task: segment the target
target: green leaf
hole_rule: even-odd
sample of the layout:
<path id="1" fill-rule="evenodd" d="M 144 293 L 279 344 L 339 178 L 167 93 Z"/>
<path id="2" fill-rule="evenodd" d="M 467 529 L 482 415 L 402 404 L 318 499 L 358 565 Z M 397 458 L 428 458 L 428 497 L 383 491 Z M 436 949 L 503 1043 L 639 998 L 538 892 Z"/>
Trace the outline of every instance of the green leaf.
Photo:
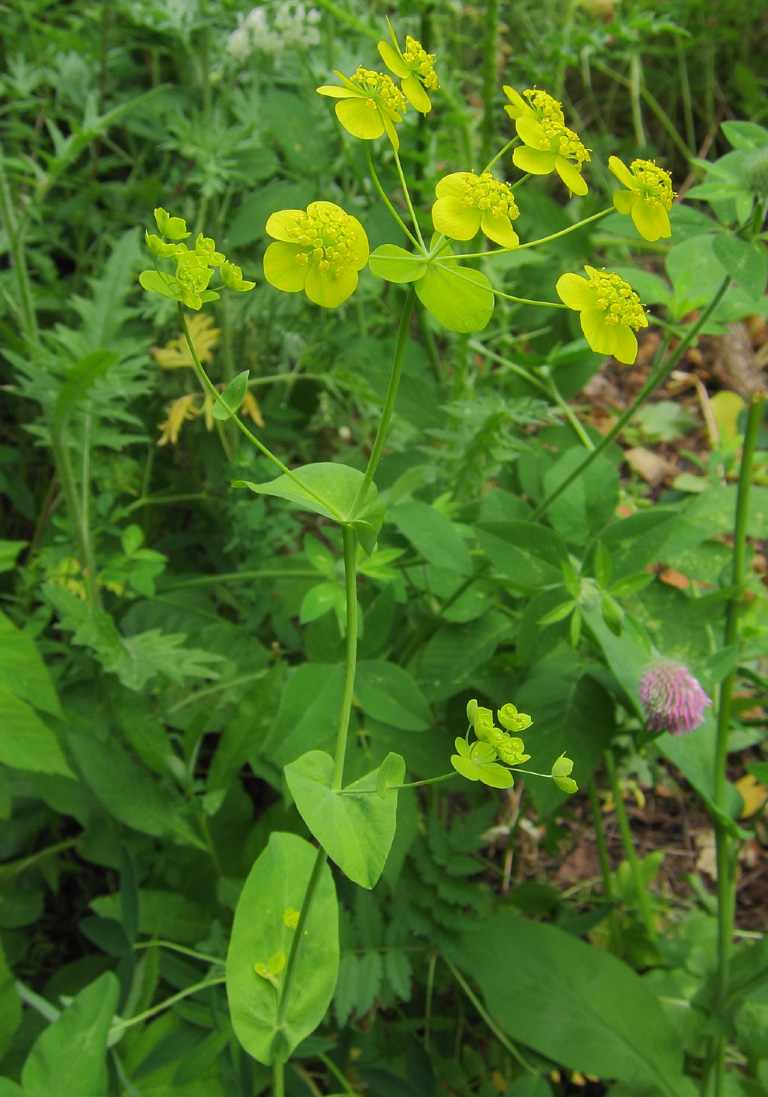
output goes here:
<path id="1" fill-rule="evenodd" d="M 397 792 L 388 793 L 384 799 L 372 793 L 377 787 L 378 769 L 360 778 L 340 793 L 331 789 L 334 764 L 330 755 L 322 751 L 310 751 L 285 768 L 285 777 L 298 809 L 310 831 L 332 859 L 351 880 L 370 890 L 378 881 L 390 850 L 396 827 Z M 398 772 L 392 772 L 393 783 L 401 784 L 406 770 L 404 760 L 396 755 Z M 358 789 L 361 795 L 352 795 Z"/>
<path id="2" fill-rule="evenodd" d="M 344 1025 L 352 1014 L 362 1017 L 373 1007 L 376 997 L 380 994 L 383 975 L 383 964 L 381 954 L 377 952 L 369 952 L 362 956 L 345 955 L 340 964 L 338 984 L 334 996 L 334 1010 L 339 1024 Z"/>
<path id="3" fill-rule="evenodd" d="M 471 575 L 473 570 L 471 556 L 465 542 L 454 523 L 444 514 L 432 506 L 416 499 L 396 505 L 388 511 L 388 517 L 413 546 L 430 564 L 453 571 L 465 576 Z"/>
<path id="4" fill-rule="evenodd" d="M 468 333 L 484 330 L 490 319 L 495 305 L 490 283 L 483 273 L 472 268 L 459 266 L 455 260 L 445 261 L 436 259 L 431 262 L 423 275 L 415 284 L 416 292 L 422 303 L 441 325 L 451 332 Z"/>
<path id="5" fill-rule="evenodd" d="M 27 541 L 18 541 L 0 540 L 0 572 L 11 570 L 15 567 L 17 557 L 29 542 Z"/>
<path id="6" fill-rule="evenodd" d="M 203 938 L 210 929 L 210 911 L 180 891 L 168 891 L 142 888 L 139 892 L 139 917 L 138 928 L 140 933 L 149 937 L 168 939 L 184 944 L 191 945 Z M 94 897 L 90 904 L 92 910 L 102 918 L 121 922 L 120 896 L 115 894 Z"/>
<path id="7" fill-rule="evenodd" d="M 488 918 L 463 938 L 456 954 L 457 962 L 480 986 L 487 1008 L 506 1032 L 543 1055 L 574 1070 L 640 1087 L 646 1085 L 669 1097 L 693 1097 L 696 1091 L 692 1081 L 683 1076 L 683 1051 L 680 1040 L 654 994 L 646 988 L 640 976 L 613 956 L 586 944 L 555 926 L 532 922 L 507 910 Z M 507 943 L 505 948 L 489 948 L 488 941 Z"/>
<path id="8" fill-rule="evenodd" d="M 344 588 L 337 582 L 324 582 L 318 584 L 310 589 L 303 598 L 299 616 L 300 623 L 305 624 L 315 620 L 332 610 L 337 609 L 343 612 L 346 604 L 346 597 Z"/>
<path id="9" fill-rule="evenodd" d="M 732 146 L 737 149 L 750 150 L 768 146 L 768 130 L 764 127 L 749 121 L 733 121 L 729 120 L 721 123 L 721 129 Z"/>
<path id="10" fill-rule="evenodd" d="M 2 716 L 0 723 L 0 763 L 22 769 L 51 774 L 58 774 L 70 777 L 74 776 L 65 758 L 58 741 L 54 734 L 27 703 L 16 696 L 0 682 L 0 709 Z"/>
<path id="11" fill-rule="evenodd" d="M 590 464 L 576 480 L 550 505 L 548 513 L 552 525 L 569 543 L 581 545 L 612 519 L 619 500 L 619 477 L 615 463 L 604 456 L 600 456 Z M 573 448 L 566 451 L 544 474 L 544 488 L 547 495 L 556 489 L 584 459 L 583 449 Z"/>
<path id="12" fill-rule="evenodd" d="M 715 236 L 712 249 L 727 273 L 754 299 L 759 299 L 765 292 L 768 273 L 768 253 L 764 244 L 758 241 L 745 241 L 728 232 Z"/>
<path id="13" fill-rule="evenodd" d="M 312 905 L 306 920 L 290 998 L 282 1026 L 278 1026 L 278 989 L 254 972 L 254 963 L 266 963 L 276 953 L 290 954 L 294 931 L 287 926 L 283 916 L 288 907 L 301 911 L 319 851 L 296 835 L 274 832 L 265 851 L 257 859 L 246 881 L 236 908 L 226 966 L 226 984 L 233 1028 L 244 1049 L 261 1063 L 270 1064 L 276 1057 L 285 1061 L 296 1046 L 318 1027 L 330 1003 L 337 980 L 339 961 L 338 928 L 338 908 L 332 876 L 327 864 L 322 866 Z"/>
<path id="14" fill-rule="evenodd" d="M 342 667 L 329 664 L 304 663 L 292 672 L 284 687 L 277 712 L 269 732 L 260 750 L 275 766 L 281 768 L 309 750 L 329 745 L 335 737 L 341 710 L 344 684 L 344 673 Z M 254 744 L 254 754 L 260 749 Z"/>
<path id="15" fill-rule="evenodd" d="M 422 256 L 409 252 L 399 246 L 391 244 L 384 244 L 374 250 L 371 254 L 369 260 L 369 268 L 375 276 L 394 283 L 406 283 L 416 281 L 422 277 L 427 269 L 427 265 Z"/>
<path id="16" fill-rule="evenodd" d="M 411 675 L 403 668 L 393 663 L 376 660 L 363 660 L 358 663 L 355 684 L 355 696 L 366 714 L 394 727 L 410 731 L 423 731 L 432 726 L 432 716 L 428 703 Z"/>
<path id="17" fill-rule="evenodd" d="M 245 370 L 233 378 L 227 385 L 221 394 L 220 399 L 215 401 L 210 409 L 214 418 L 221 421 L 225 421 L 235 414 L 240 407 L 245 397 L 248 386 L 249 370 Z"/>
<path id="18" fill-rule="evenodd" d="M 66 380 L 57 394 L 54 413 L 53 428 L 54 432 L 60 432 L 65 425 L 75 403 L 86 395 L 87 391 L 118 359 L 118 355 L 115 351 L 96 350 L 83 358 L 74 365 L 68 373 Z"/>
<path id="19" fill-rule="evenodd" d="M 106 1051 L 108 1035 L 117 1003 L 119 988 L 118 978 L 111 972 L 107 972 L 78 993 L 59 1017 L 38 1036 L 25 1063 L 22 1073 L 22 1083 L 25 1097 L 107 1097 Z"/>
<path id="20" fill-rule="evenodd" d="M 364 479 L 364 473 L 340 463 L 323 462 L 303 466 L 293 471 L 292 477 L 284 474 L 272 481 L 256 484 L 246 481 L 235 481 L 232 487 L 245 487 L 258 494 L 280 497 L 296 504 L 304 509 L 332 519 L 340 524 L 352 527 L 358 539 L 368 555 L 372 552 L 384 517 L 384 508 L 378 498 L 378 493 L 374 484 L 370 485 L 362 505 L 354 518 L 350 517 L 353 505 Z"/>
<path id="21" fill-rule="evenodd" d="M 563 581 L 563 564 L 568 563 L 568 553 L 565 542 L 556 531 L 534 523 L 502 520 L 477 523 L 475 527 L 481 547 L 497 569 L 509 578 L 514 586 L 534 589 L 546 586 L 560 585 Z"/>
<path id="22" fill-rule="evenodd" d="M 0 613 L 0 683 L 18 697 L 30 703 L 37 709 L 55 716 L 62 717 L 62 710 L 48 670 L 31 636 L 14 625 L 6 615 Z"/>

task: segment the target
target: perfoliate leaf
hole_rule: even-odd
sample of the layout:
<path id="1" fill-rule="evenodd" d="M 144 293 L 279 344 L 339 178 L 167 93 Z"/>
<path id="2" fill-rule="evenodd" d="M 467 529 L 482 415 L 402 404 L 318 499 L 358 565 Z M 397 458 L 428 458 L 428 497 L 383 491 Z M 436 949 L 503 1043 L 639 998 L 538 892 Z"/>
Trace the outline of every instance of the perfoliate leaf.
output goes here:
<path id="1" fill-rule="evenodd" d="M 441 325 L 448 330 L 463 333 L 469 333 L 483 330 L 490 320 L 494 306 L 494 300 L 489 281 L 483 273 L 472 268 L 459 266 L 455 260 L 448 262 L 438 259 L 432 260 L 421 278 L 415 284 L 417 294 L 422 303 Z"/>
<path id="2" fill-rule="evenodd" d="M 375 276 L 394 283 L 402 283 L 415 282 L 423 276 L 427 268 L 427 264 L 422 256 L 411 253 L 396 245 L 390 244 L 384 244 L 374 250 L 371 254 L 369 260 L 369 268 Z"/>

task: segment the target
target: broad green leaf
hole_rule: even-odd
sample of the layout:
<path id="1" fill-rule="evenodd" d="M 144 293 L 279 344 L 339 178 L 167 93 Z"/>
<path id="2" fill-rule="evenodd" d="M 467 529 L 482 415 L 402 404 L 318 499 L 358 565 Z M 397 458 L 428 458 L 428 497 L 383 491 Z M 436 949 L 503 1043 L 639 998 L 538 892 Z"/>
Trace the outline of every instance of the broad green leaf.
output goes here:
<path id="1" fill-rule="evenodd" d="M 287 680 L 281 696 L 277 713 L 263 745 L 254 747 L 253 755 L 263 753 L 275 766 L 282 768 L 309 750 L 322 748 L 330 744 L 336 736 L 341 709 L 344 683 L 344 673 L 342 667 L 329 664 L 306 663 L 299 666 Z"/>
<path id="2" fill-rule="evenodd" d="M 500 520 L 477 523 L 475 527 L 481 547 L 497 569 L 509 578 L 515 587 L 536 588 L 560 584 L 563 580 L 562 565 L 568 562 L 568 552 L 564 541 L 556 531 L 534 523 Z"/>
<path id="3" fill-rule="evenodd" d="M 107 972 L 78 993 L 58 1018 L 42 1032 L 33 1045 L 22 1071 L 22 1084 L 26 1097 L 107 1097 L 106 1051 L 108 1034 L 117 1003 L 119 988 L 118 978 L 111 972 Z"/>
<path id="4" fill-rule="evenodd" d="M 677 527 L 678 517 L 676 510 L 656 506 L 650 510 L 637 513 L 610 523 L 597 534 L 598 540 L 610 553 L 612 577 L 614 581 L 639 572 L 649 564 L 659 560 L 664 546 Z"/>
<path id="5" fill-rule="evenodd" d="M 722 267 L 715 255 L 713 248 L 714 237 L 709 233 L 690 237 L 673 246 L 667 254 L 665 262 L 668 275 L 673 285 L 675 295 L 679 298 L 687 298 L 696 304 L 708 302 L 722 283 L 723 277 Z"/>
<path id="6" fill-rule="evenodd" d="M 55 716 L 61 716 L 62 712 L 57 695 L 46 666 L 31 636 L 17 628 L 4 614 L 0 613 L 0 683 L 20 698 L 30 703 L 37 709 Z"/>
<path id="7" fill-rule="evenodd" d="M 768 275 L 768 253 L 764 244 L 760 242 L 743 240 L 730 233 L 725 232 L 715 236 L 713 243 L 713 250 L 726 272 L 752 297 L 757 300 L 764 294 L 766 287 L 766 279 Z"/>
<path id="8" fill-rule="evenodd" d="M 475 620 L 461 624 L 446 624 L 440 627 L 428 643 L 418 662 L 418 679 L 425 697 L 432 702 L 447 699 L 471 684 L 476 668 L 490 660 L 502 640 L 510 635 L 510 622 L 507 616 L 491 609 Z"/>
<path id="9" fill-rule="evenodd" d="M 447 262 L 433 260 L 423 275 L 415 284 L 416 292 L 422 303 L 440 324 L 448 330 L 463 333 L 468 333 L 484 330 L 493 314 L 494 299 L 490 283 L 483 273 L 472 268 L 459 266 L 455 261 Z"/>
<path id="10" fill-rule="evenodd" d="M 279 997 L 283 984 L 278 975 L 278 990 L 271 982 L 255 973 L 254 963 L 266 963 L 279 952 L 289 956 L 295 930 L 289 928 L 283 916 L 289 907 L 300 912 L 319 853 L 311 844 L 292 834 L 273 832 L 267 847 L 255 863 L 245 883 L 235 913 L 226 966 L 226 983 L 232 1023 L 236 1034 L 246 1051 L 261 1063 L 269 1064 L 276 1058 L 286 1060 L 296 1046 L 319 1026 L 332 998 L 337 979 L 339 962 L 338 908 L 332 876 L 327 864 L 322 867 L 312 905 L 306 920 L 290 997 L 281 1028 L 278 1024 Z"/>
<path id="11" fill-rule="evenodd" d="M 274 713 L 278 710 L 286 668 L 278 662 L 264 677 L 255 681 L 237 704 L 234 712 L 227 721 L 217 743 L 207 776 L 207 790 L 228 789 L 245 763 L 260 749 L 274 721 Z"/>
<path id="12" fill-rule="evenodd" d="M 26 1097 L 25 1093 L 18 1085 L 8 1078 L 0 1078 L 0 1097 Z"/>
<path id="13" fill-rule="evenodd" d="M 346 605 L 346 597 L 344 587 L 337 582 L 322 582 L 311 588 L 305 595 L 300 609 L 299 618 L 300 623 L 304 624 L 313 621 L 334 609 L 338 609 L 343 612 Z"/>
<path id="14" fill-rule="evenodd" d="M 58 741 L 54 734 L 27 703 L 14 695 L 6 686 L 0 683 L 0 710 L 2 714 L 0 721 L 0 763 L 22 769 L 51 774 L 58 774 L 70 777 L 74 776 L 65 758 Z"/>
<path id="15" fill-rule="evenodd" d="M 227 385 L 221 394 L 221 400 L 216 400 L 211 407 L 211 412 L 214 418 L 221 421 L 226 421 L 239 409 L 245 397 L 248 386 L 249 370 L 245 370 L 233 378 Z"/>
<path id="16" fill-rule="evenodd" d="M 139 914 L 138 929 L 141 934 L 150 937 L 166 939 L 190 945 L 203 938 L 210 929 L 210 913 L 208 909 L 195 902 L 182 892 L 142 888 L 139 892 Z M 120 897 L 117 893 L 97 897 L 91 901 L 90 907 L 99 917 L 122 922 Z"/>
<path id="17" fill-rule="evenodd" d="M 348 877 L 361 886 L 370 889 L 376 884 L 383 870 L 393 839 L 396 826 L 397 792 L 387 792 L 384 798 L 370 791 L 377 789 L 378 769 L 357 780 L 340 793 L 331 789 L 334 764 L 330 755 L 322 751 L 310 751 L 285 768 L 285 777 L 298 809 L 310 831 L 330 857 Z M 387 758 L 396 760 L 396 770 L 389 773 L 391 783 L 401 784 L 406 770 L 402 757 L 390 754 Z M 358 789 L 361 795 L 353 795 Z"/>
<path id="18" fill-rule="evenodd" d="M 444 514 L 426 503 L 416 500 L 400 503 L 388 511 L 388 517 L 405 537 L 430 564 L 457 572 L 465 577 L 472 574 L 472 559 L 465 542 L 454 523 Z"/>
<path id="19" fill-rule="evenodd" d="M 394 283 L 406 283 L 416 281 L 422 277 L 428 267 L 422 256 L 407 251 L 399 246 L 391 244 L 384 244 L 375 249 L 371 254 L 369 260 L 369 268 L 375 276 Z"/>
<path id="20" fill-rule="evenodd" d="M 280 497 L 311 511 L 353 528 L 358 539 L 368 554 L 372 553 L 384 516 L 384 508 L 378 498 L 378 493 L 374 483 L 369 486 L 363 504 L 354 518 L 350 518 L 351 510 L 365 476 L 360 471 L 339 463 L 321 462 L 300 467 L 290 476 L 284 474 L 272 481 L 258 484 L 246 481 L 235 481 L 232 487 L 245 487 L 258 494 Z"/>
<path id="21" fill-rule="evenodd" d="M 768 146 L 768 129 L 753 122 L 728 120 L 721 123 L 721 129 L 732 146 L 737 149 L 745 149 L 749 150 Z"/>
<path id="22" fill-rule="evenodd" d="M 411 731 L 423 731 L 432 726 L 432 716 L 429 706 L 415 681 L 405 669 L 393 663 L 376 660 L 362 660 L 358 664 L 355 682 L 355 695 L 364 712 L 382 722 L 401 729 Z"/>
<path id="23" fill-rule="evenodd" d="M 612 955 L 586 944 L 553 925 L 532 922 L 506 909 L 490 917 L 463 938 L 456 953 L 457 964 L 479 984 L 488 1010 L 507 1033 L 541 1054 L 574 1070 L 639 1086 L 652 1086 L 651 1092 L 670 1097 L 692 1097 L 697 1092 L 692 1081 L 683 1076 L 683 1051 L 680 1040 L 657 999 L 635 972 Z M 489 947 L 489 942 L 504 942 L 503 948 Z"/>

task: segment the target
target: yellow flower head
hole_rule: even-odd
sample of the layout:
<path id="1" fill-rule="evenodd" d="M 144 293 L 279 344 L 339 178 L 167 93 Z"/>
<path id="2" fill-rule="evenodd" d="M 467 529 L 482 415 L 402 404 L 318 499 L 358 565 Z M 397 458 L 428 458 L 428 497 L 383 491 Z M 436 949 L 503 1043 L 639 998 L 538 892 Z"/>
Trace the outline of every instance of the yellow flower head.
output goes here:
<path id="1" fill-rule="evenodd" d="M 405 95 L 395 85 L 390 76 L 359 66 L 350 79 L 338 71 L 334 70 L 343 83 L 343 87 L 326 85 L 315 89 L 320 94 L 341 100 L 335 107 L 336 114 L 343 127 L 353 136 L 366 140 L 371 140 L 380 137 L 385 131 L 394 148 L 399 149 L 399 140 L 394 124 L 401 121 L 407 107 Z"/>
<path id="2" fill-rule="evenodd" d="M 319 201 L 310 204 L 306 210 L 286 210 L 270 215 L 265 231 L 277 241 L 268 247 L 264 257 L 264 275 L 269 284 L 287 292 L 304 292 L 313 303 L 328 308 L 337 307 L 352 294 L 358 284 L 358 273 L 368 262 L 369 248 L 367 237 L 361 223 L 334 203 Z"/>
<path id="3" fill-rule="evenodd" d="M 637 356 L 638 346 L 635 331 L 649 323 L 639 298 L 628 283 L 615 274 L 585 266 L 587 279 L 570 272 L 560 277 L 555 289 L 564 304 L 580 313 L 580 323 L 589 346 L 598 353 L 611 355 L 624 364 L 632 364 Z"/>
<path id="4" fill-rule="evenodd" d="M 488 170 L 479 176 L 468 172 L 461 172 L 448 175 L 439 181 L 436 188 L 437 199 L 432 208 L 432 216 L 435 229 L 453 240 L 470 240 L 480 228 L 491 240 L 503 247 L 510 249 L 518 246 L 520 239 L 510 223 L 520 215 L 510 185 L 495 179 Z"/>
<path id="5" fill-rule="evenodd" d="M 637 230 L 648 242 L 672 236 L 668 212 L 672 206 L 674 194 L 669 173 L 649 160 L 635 159 L 628 169 L 617 156 L 610 156 L 609 168 L 626 189 L 616 192 L 613 199 L 616 210 L 623 214 L 630 214 Z"/>
<path id="6" fill-rule="evenodd" d="M 524 144 L 513 151 L 513 161 L 517 167 L 528 173 L 540 175 L 556 171 L 571 192 L 581 195 L 587 194 L 588 187 L 581 174 L 583 163 L 590 160 L 589 152 L 583 144 L 577 134 L 565 125 L 561 104 L 547 93 L 538 89 L 529 89 L 524 92 L 525 99 L 513 88 L 504 85 L 504 92 L 511 101 L 504 109 L 515 121 L 517 133 Z"/>
<path id="7" fill-rule="evenodd" d="M 390 23 L 387 19 L 394 46 L 382 41 L 378 42 L 378 51 L 387 67 L 400 78 L 403 92 L 413 107 L 421 113 L 427 113 L 431 108 L 431 102 L 426 90 L 434 90 L 438 88 L 438 79 L 434 67 L 434 57 L 426 52 L 419 41 L 410 36 L 405 36 L 406 48 L 404 52 L 400 49 Z"/>

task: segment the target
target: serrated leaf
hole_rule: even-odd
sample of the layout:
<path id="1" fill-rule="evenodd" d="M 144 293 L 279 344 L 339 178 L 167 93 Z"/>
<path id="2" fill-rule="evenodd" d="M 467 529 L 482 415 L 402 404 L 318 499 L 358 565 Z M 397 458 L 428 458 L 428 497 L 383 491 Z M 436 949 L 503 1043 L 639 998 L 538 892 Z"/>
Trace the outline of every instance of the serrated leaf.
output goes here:
<path id="1" fill-rule="evenodd" d="M 4 685 L 0 683 L 0 709 L 2 716 L 0 723 L 0 762 L 20 769 L 72 777 L 74 776 L 66 760 L 56 737 L 35 712 L 30 705 L 16 696 Z"/>
<path id="2" fill-rule="evenodd" d="M 211 413 L 216 420 L 226 421 L 234 415 L 240 407 L 245 397 L 248 387 L 249 370 L 245 370 L 233 378 L 226 386 L 219 399 L 214 402 L 211 408 Z"/>
<path id="3" fill-rule="evenodd" d="M 388 949 L 384 955 L 384 963 L 385 975 L 397 997 L 404 1001 L 409 1001 L 411 993 L 412 966 L 407 953 L 398 949 Z"/>

